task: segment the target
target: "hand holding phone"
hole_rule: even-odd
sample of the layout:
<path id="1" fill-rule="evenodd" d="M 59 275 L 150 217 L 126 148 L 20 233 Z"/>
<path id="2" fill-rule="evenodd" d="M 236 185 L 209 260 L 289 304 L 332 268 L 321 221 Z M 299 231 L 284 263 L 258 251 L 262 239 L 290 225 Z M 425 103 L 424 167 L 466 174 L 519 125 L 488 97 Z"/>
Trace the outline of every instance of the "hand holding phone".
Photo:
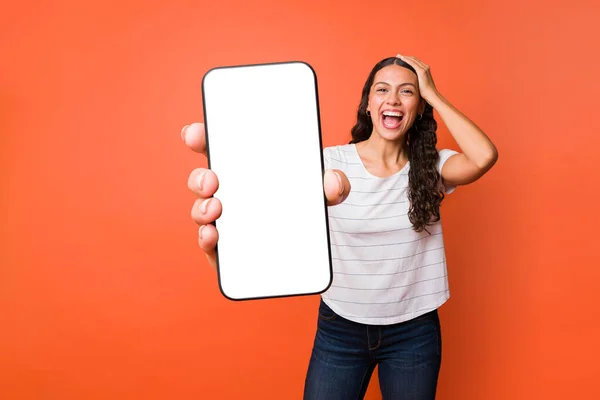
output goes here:
<path id="1" fill-rule="evenodd" d="M 303 63 L 279 63 L 250 66 L 223 67 L 210 70 L 203 80 L 203 88 L 206 131 L 202 138 L 202 124 L 194 124 L 181 132 L 189 147 L 208 156 L 210 170 L 196 169 L 190 177 L 189 186 L 199 197 L 192 211 L 193 218 L 202 226 L 198 243 L 217 267 L 221 292 L 230 299 L 248 299 L 320 293 L 329 286 L 331 279 L 331 265 L 327 224 L 327 205 L 339 204 L 348 194 L 350 189 L 348 179 L 339 171 L 327 171 L 324 176 L 316 80 L 313 69 Z"/>

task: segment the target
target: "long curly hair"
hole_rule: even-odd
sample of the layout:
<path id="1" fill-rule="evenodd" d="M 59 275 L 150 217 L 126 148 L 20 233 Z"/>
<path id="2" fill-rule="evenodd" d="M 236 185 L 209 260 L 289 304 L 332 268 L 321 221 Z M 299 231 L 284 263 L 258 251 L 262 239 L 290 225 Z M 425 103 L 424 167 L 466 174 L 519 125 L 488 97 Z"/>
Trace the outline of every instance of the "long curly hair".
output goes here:
<path id="1" fill-rule="evenodd" d="M 417 117 L 413 125 L 408 131 L 405 138 L 408 150 L 409 170 L 409 184 L 408 197 L 410 204 L 408 216 L 416 232 L 427 231 L 426 226 L 440 220 L 440 205 L 444 197 L 444 193 L 441 189 L 440 182 L 440 176 L 436 166 L 439 156 L 436 146 L 437 142 L 437 124 L 434 118 L 433 109 L 429 104 L 425 102 L 425 108 L 421 117 Z M 351 143 L 358 143 L 368 139 L 372 133 L 373 127 L 371 117 L 366 114 L 369 94 L 376 74 L 382 68 L 394 64 L 404 67 L 416 73 L 413 67 L 396 57 L 391 57 L 382 60 L 374 66 L 365 83 L 357 113 L 357 122 L 351 130 L 352 138 Z"/>

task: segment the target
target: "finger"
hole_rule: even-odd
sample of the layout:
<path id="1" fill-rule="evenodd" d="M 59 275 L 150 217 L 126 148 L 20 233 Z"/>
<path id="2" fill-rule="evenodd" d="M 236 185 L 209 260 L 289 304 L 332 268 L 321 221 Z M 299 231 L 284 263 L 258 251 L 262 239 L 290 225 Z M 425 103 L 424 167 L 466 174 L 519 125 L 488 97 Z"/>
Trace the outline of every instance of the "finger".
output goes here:
<path id="1" fill-rule="evenodd" d="M 406 56 L 405 58 L 410 60 L 414 63 L 416 64 L 423 69 L 427 71 L 429 68 L 429 66 L 419 59 L 413 56 Z"/>
<path id="2" fill-rule="evenodd" d="M 411 66 L 416 70 L 417 70 L 421 69 L 420 65 L 419 65 L 413 60 L 409 57 L 398 54 L 397 57 Z"/>
<path id="3" fill-rule="evenodd" d="M 182 128 L 181 135 L 182 139 L 187 146 L 194 151 L 202 154 L 206 155 L 206 149 L 205 128 L 203 123 L 192 123 L 191 125 L 187 125 Z"/>
<path id="4" fill-rule="evenodd" d="M 222 212 L 222 205 L 219 199 L 214 197 L 208 198 L 200 198 L 195 201 L 191 211 L 192 218 L 196 223 L 200 225 L 204 225 L 211 224 L 221 216 Z"/>
<path id="5" fill-rule="evenodd" d="M 412 62 L 412 60 L 410 58 L 410 56 L 403 55 L 399 53 L 396 56 L 396 57 L 408 62 L 410 61 Z"/>
<path id="6" fill-rule="evenodd" d="M 219 238 L 218 231 L 215 226 L 210 224 L 200 226 L 198 233 L 198 245 L 205 253 L 210 265 L 216 270 L 216 253 L 215 249 Z"/>
<path id="7" fill-rule="evenodd" d="M 426 69 L 426 65 L 419 60 L 415 57 L 411 56 L 405 56 L 397 53 L 397 57 L 408 63 L 410 65 L 417 69 L 419 68 Z"/>
<path id="8" fill-rule="evenodd" d="M 337 170 L 326 170 L 324 176 L 324 189 L 327 200 L 327 205 L 330 206 L 337 205 L 343 202 L 349 195 L 351 188 L 350 182 L 344 172 Z"/>
<path id="9" fill-rule="evenodd" d="M 200 198 L 208 198 L 213 196 L 217 190 L 219 186 L 219 182 L 217 177 L 215 173 L 208 169 L 198 168 L 193 170 L 188 179 L 188 188 Z"/>

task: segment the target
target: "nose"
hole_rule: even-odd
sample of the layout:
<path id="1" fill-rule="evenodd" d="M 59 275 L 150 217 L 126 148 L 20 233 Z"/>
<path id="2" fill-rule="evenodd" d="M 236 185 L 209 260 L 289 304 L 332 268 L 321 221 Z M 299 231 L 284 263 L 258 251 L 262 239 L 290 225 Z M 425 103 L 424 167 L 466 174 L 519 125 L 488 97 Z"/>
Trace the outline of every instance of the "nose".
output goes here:
<path id="1" fill-rule="evenodd" d="M 399 105 L 401 101 L 400 100 L 400 96 L 392 91 L 389 91 L 389 94 L 385 102 L 391 105 Z"/>

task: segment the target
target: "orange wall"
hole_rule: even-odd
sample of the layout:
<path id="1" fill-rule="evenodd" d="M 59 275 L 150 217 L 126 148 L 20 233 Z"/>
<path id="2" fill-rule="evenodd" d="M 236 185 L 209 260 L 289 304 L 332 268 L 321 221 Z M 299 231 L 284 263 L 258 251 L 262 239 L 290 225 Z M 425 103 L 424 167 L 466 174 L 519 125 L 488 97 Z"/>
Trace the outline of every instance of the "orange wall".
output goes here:
<path id="1" fill-rule="evenodd" d="M 595 157 L 599 147 L 598 96 L 598 6 L 578 0 L 559 2 L 487 1 L 374 2 L 264 1 L 142 1 L 31 1 L 6 3 L 0 17 L 0 399 L 299 399 L 315 329 L 317 297 L 241 303 L 228 302 L 219 293 L 215 278 L 196 246 L 196 228 L 189 216 L 193 198 L 186 187 L 189 171 L 207 162 L 184 147 L 178 134 L 183 124 L 202 119 L 200 88 L 202 74 L 214 65 L 299 59 L 312 63 L 318 73 L 325 145 L 347 142 L 365 76 L 375 61 L 398 52 L 416 55 L 429 64 L 441 92 L 483 127 L 499 148 L 500 161 L 483 180 L 448 197 L 443 209 L 453 298 L 442 308 L 444 353 L 439 399 L 535 399 L 598 398 L 600 260 L 597 255 L 599 175 Z M 455 146 L 444 126 L 440 128 L 440 145 Z M 379 399 L 376 379 L 369 388 L 368 399 Z M 282 88 L 281 99 L 294 95 Z"/>

